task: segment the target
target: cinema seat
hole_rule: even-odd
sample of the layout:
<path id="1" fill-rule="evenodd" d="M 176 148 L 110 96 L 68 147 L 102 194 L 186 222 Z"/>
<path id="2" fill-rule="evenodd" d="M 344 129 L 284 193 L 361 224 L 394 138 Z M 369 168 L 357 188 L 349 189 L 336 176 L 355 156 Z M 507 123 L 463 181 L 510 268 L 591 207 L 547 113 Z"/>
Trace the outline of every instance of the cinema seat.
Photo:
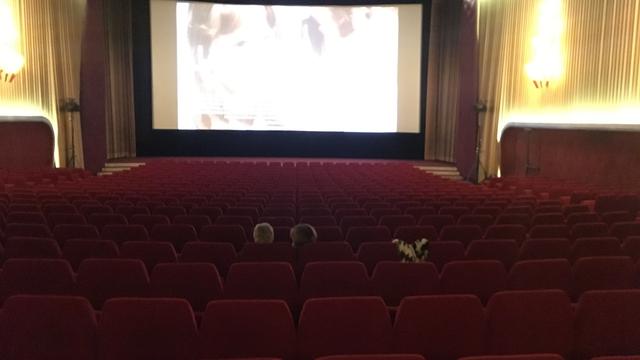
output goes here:
<path id="1" fill-rule="evenodd" d="M 188 213 L 184 207 L 177 205 L 173 206 L 163 206 L 155 207 L 151 212 L 152 215 L 162 215 L 167 217 L 171 222 L 176 216 L 185 215 Z"/>
<path id="2" fill-rule="evenodd" d="M 408 297 L 403 299 L 397 311 L 393 333 L 393 352 L 398 353 L 413 353 L 420 354 L 427 359 L 438 360 L 456 360 L 460 357 L 485 354 L 485 346 L 486 322 L 483 306 L 477 297 L 472 295 L 435 295 Z"/>
<path id="3" fill-rule="evenodd" d="M 391 234 L 394 234 L 396 230 L 400 227 L 405 226 L 412 226 L 416 225 L 416 221 L 414 217 L 409 215 L 384 215 L 379 220 L 379 225 L 384 226 L 388 228 Z"/>
<path id="4" fill-rule="evenodd" d="M 585 212 L 578 213 L 574 213 L 566 216 L 566 223 L 570 228 L 577 224 L 584 223 L 596 223 L 601 222 L 601 218 L 597 213 Z"/>
<path id="5" fill-rule="evenodd" d="M 149 233 L 146 228 L 142 225 L 106 225 L 102 230 L 101 235 L 101 239 L 106 240 L 112 240 L 117 244 L 121 244 L 128 241 L 150 241 Z"/>
<path id="6" fill-rule="evenodd" d="M 561 212 L 557 213 L 553 212 L 554 213 L 538 213 L 532 218 L 531 223 L 532 227 L 543 225 L 565 225 L 565 218 Z"/>
<path id="7" fill-rule="evenodd" d="M 53 229 L 53 233 L 54 237 L 58 242 L 62 247 L 66 241 L 70 239 L 100 239 L 100 235 L 97 228 L 92 225 L 68 224 L 70 225 L 62 224 L 63 225 L 58 225 Z"/>
<path id="8" fill-rule="evenodd" d="M 559 289 L 565 291 L 568 295 L 571 290 L 572 272 L 571 265 L 567 259 L 545 259 L 543 260 L 536 260 L 520 261 L 514 264 L 510 271 L 508 279 L 508 289 L 513 290 L 529 290 L 552 289 Z"/>
<path id="9" fill-rule="evenodd" d="M 466 247 L 475 240 L 482 238 L 482 230 L 479 226 L 475 225 L 445 225 L 441 230 L 438 239 L 441 241 L 457 241 L 462 243 Z"/>
<path id="10" fill-rule="evenodd" d="M 252 234 L 255 223 L 252 217 L 248 216 L 224 215 L 222 215 L 215 220 L 214 225 L 228 225 L 241 226 L 243 229 L 246 235 Z"/>
<path id="11" fill-rule="evenodd" d="M 624 241 L 627 237 L 632 236 L 640 236 L 640 222 L 618 222 L 620 223 L 615 223 L 611 225 L 609 232 L 610 236 L 617 237 L 620 241 Z"/>
<path id="12" fill-rule="evenodd" d="M 48 224 L 51 229 L 58 225 L 67 224 L 87 224 L 87 222 L 83 215 L 76 213 L 51 213 L 47 215 L 47 220 Z"/>
<path id="13" fill-rule="evenodd" d="M 357 260 L 365 264 L 370 274 L 377 264 L 382 261 L 400 261 L 401 259 L 396 245 L 390 242 L 377 242 L 373 243 L 362 243 L 357 254 Z"/>
<path id="14" fill-rule="evenodd" d="M 391 352 L 392 327 L 388 311 L 382 299 L 377 297 L 348 297 L 338 298 L 310 299 L 305 303 L 301 312 L 297 334 L 298 356 L 299 360 L 311 360 L 322 356 L 342 354 L 383 354 Z"/>
<path id="15" fill-rule="evenodd" d="M 517 259 L 519 248 L 515 240 L 478 240 L 470 243 L 466 251 L 465 260 L 495 260 L 499 261 L 504 265 L 506 269 L 510 269 L 513 264 Z"/>
<path id="16" fill-rule="evenodd" d="M 488 228 L 484 236 L 485 239 L 507 239 L 515 240 L 518 244 L 522 244 L 526 237 L 527 231 L 526 227 L 522 225 L 518 224 L 500 224 L 496 225 L 493 225 Z"/>
<path id="17" fill-rule="evenodd" d="M 482 230 L 483 234 L 488 227 L 494 223 L 494 217 L 490 215 L 473 215 L 467 214 L 469 215 L 463 215 L 457 220 L 457 225 L 472 225 L 479 226 Z"/>
<path id="18" fill-rule="evenodd" d="M 465 256 L 465 249 L 463 244 L 459 242 L 450 242 L 430 241 L 428 246 L 429 252 L 427 258 L 427 260 L 435 264 L 438 269 L 442 269 L 444 265 L 450 262 L 460 260 L 464 260 Z"/>
<path id="19" fill-rule="evenodd" d="M 3 360 L 44 359 L 73 359 L 92 360 L 97 359 L 96 354 L 97 341 L 96 330 L 97 325 L 94 311 L 88 301 L 82 297 L 60 296 L 45 296 L 19 295 L 7 299 L 0 314 L 0 353 Z"/>
<path id="20" fill-rule="evenodd" d="M 62 259 L 9 259 L 4 263 L 0 277 L 2 286 L 0 300 L 4 299 L 12 295 L 22 294 L 71 295 L 74 288 L 74 276 L 73 271 L 67 261 Z"/>
<path id="21" fill-rule="evenodd" d="M 640 354 L 640 312 L 640 290 L 616 290 L 614 291 L 592 291 L 584 293 L 577 304 L 574 324 L 575 332 L 574 352 L 577 359 L 590 359 L 601 356 L 610 356 L 635 355 Z"/>
<path id="22" fill-rule="evenodd" d="M 356 257 L 353 252 L 351 247 L 348 243 L 342 242 L 316 242 L 296 249 L 297 253 L 296 273 L 301 274 L 307 264 L 312 262 L 333 261 L 355 261 Z M 380 244 L 378 243 L 366 243 L 369 244 Z"/>
<path id="23" fill-rule="evenodd" d="M 152 241 L 165 242 L 171 243 L 177 251 L 181 251 L 185 243 L 199 240 L 198 239 L 198 235 L 195 229 L 192 225 L 184 224 L 158 224 L 152 229 L 150 236 Z"/>
<path id="24" fill-rule="evenodd" d="M 157 225 L 166 225 L 170 224 L 169 218 L 163 215 L 148 215 L 138 214 L 132 216 L 129 220 L 129 224 L 136 225 L 140 225 L 144 226 L 149 234 L 152 234 L 153 228 Z"/>
<path id="25" fill-rule="evenodd" d="M 156 297 L 177 298 L 182 298 L 187 300 L 195 311 L 200 312 L 204 311 L 209 301 L 221 299 L 223 295 L 223 289 L 222 280 L 214 264 L 200 263 L 186 263 L 172 264 L 166 263 L 156 265 L 151 273 L 151 294 Z"/>
<path id="26" fill-rule="evenodd" d="M 626 257 L 588 257 L 579 259 L 574 263 L 573 270 L 573 298 L 577 300 L 584 292 L 592 290 L 630 289 L 635 287 L 634 275 L 635 273 L 634 265 L 630 258 Z"/>
<path id="27" fill-rule="evenodd" d="M 593 238 L 580 238 L 575 241 L 572 247 L 570 259 L 575 262 L 578 259 L 583 257 L 624 256 L 621 246 L 621 242 L 615 237 L 595 237 Z"/>
<path id="28" fill-rule="evenodd" d="M 401 226 L 396 229 L 392 237 L 406 241 L 413 242 L 417 240 L 425 238 L 432 242 L 438 239 L 438 232 L 435 227 L 428 225 L 423 226 L 419 225 L 414 226 Z"/>
<path id="29" fill-rule="evenodd" d="M 347 234 L 349 229 L 353 227 L 373 226 L 377 226 L 377 220 L 372 216 L 344 216 L 341 220 L 339 225 L 343 233 L 343 234 Z"/>
<path id="30" fill-rule="evenodd" d="M 297 301 L 298 289 L 295 274 L 290 263 L 278 262 L 267 262 L 263 263 L 235 263 L 230 267 L 226 277 L 224 292 L 225 299 L 272 299 L 281 300 L 286 301 L 290 308 L 295 309 L 297 305 Z"/>
<path id="31" fill-rule="evenodd" d="M 245 230 L 239 225 L 220 225 L 214 224 L 214 225 L 202 227 L 199 237 L 201 241 L 210 242 L 223 242 L 232 244 L 236 251 L 240 251 L 247 241 L 247 236 Z"/>
<path id="32" fill-rule="evenodd" d="M 569 240 L 565 238 L 551 238 L 549 239 L 531 239 L 527 240 L 521 245 L 518 259 L 521 260 L 550 259 L 569 259 L 571 248 L 571 244 Z"/>
<path id="33" fill-rule="evenodd" d="M 198 360 L 198 334 L 193 312 L 187 301 L 182 299 L 157 299 L 125 298 L 108 300 L 103 306 L 100 321 L 98 325 L 99 342 L 98 349 L 98 358 L 106 360 L 171 359 Z"/>
<path id="34" fill-rule="evenodd" d="M 433 226 L 439 234 L 443 227 L 449 225 L 454 225 L 456 221 L 452 215 L 423 215 L 418 222 L 418 225 L 423 226 Z"/>
<path id="35" fill-rule="evenodd" d="M 572 328 L 573 312 L 568 294 L 560 290 L 535 290 L 533 291 L 509 291 L 496 293 L 491 298 L 487 306 L 488 332 L 488 352 L 492 354 L 511 354 L 552 353 L 569 356 L 572 348 L 573 332 Z"/>
<path id="36" fill-rule="evenodd" d="M 150 215 L 151 213 L 147 207 L 141 206 L 134 206 L 128 205 L 126 206 L 119 206 L 114 209 L 114 213 L 124 215 L 128 220 L 129 221 L 136 215 Z"/>
<path id="37" fill-rule="evenodd" d="M 300 283 L 300 300 L 303 301 L 310 298 L 327 297 L 365 296 L 371 294 L 369 279 L 365 265 L 359 262 L 336 262 L 328 261 L 326 262 L 318 262 L 308 263 L 303 271 Z"/>
<path id="38" fill-rule="evenodd" d="M 177 258 L 176 251 L 170 243 L 164 242 L 136 241 L 132 241 L 123 243 L 120 248 L 120 258 L 127 259 L 138 259 L 144 262 L 146 267 L 149 272 L 153 269 L 156 264 L 163 263 L 173 263 L 177 262 Z"/>
<path id="39" fill-rule="evenodd" d="M 374 294 L 383 298 L 387 306 L 398 306 L 404 297 L 409 296 L 435 294 L 439 292 L 439 276 L 438 271 L 433 263 L 426 262 L 420 263 L 404 263 L 396 261 L 383 261 L 378 263 L 373 272 L 371 279 L 372 289 Z"/>
<path id="40" fill-rule="evenodd" d="M 383 226 L 356 226 L 349 228 L 349 229 L 346 235 L 345 241 L 351 245 L 354 251 L 358 250 L 361 244 L 369 242 L 391 242 L 391 234 L 388 228 Z"/>
<path id="41" fill-rule="evenodd" d="M 344 234 L 340 227 L 336 226 L 320 226 L 315 228 L 318 235 L 317 242 L 344 242 Z"/>
<path id="42" fill-rule="evenodd" d="M 507 355 L 489 355 L 479 356 L 463 357 L 458 360 L 564 360 L 564 357 L 557 354 L 547 354 L 529 354 Z"/>
<path id="43" fill-rule="evenodd" d="M 90 258 L 119 258 L 119 250 L 115 242 L 108 240 L 92 240 L 82 239 L 76 240 L 72 239 L 65 242 L 63 249 L 63 256 L 70 264 L 75 271 L 78 267 L 82 260 Z"/>
<path id="44" fill-rule="evenodd" d="M 203 316 L 199 339 L 200 358 L 205 359 L 256 358 L 275 358 L 287 360 L 294 359 L 296 332 L 291 314 L 285 302 L 277 300 L 218 300 L 209 303 Z"/>
<path id="45" fill-rule="evenodd" d="M 204 215 L 178 215 L 173 218 L 173 224 L 184 224 L 193 226 L 198 234 L 202 227 L 212 224 L 210 218 Z"/>
<path id="46" fill-rule="evenodd" d="M 76 282 L 77 293 L 89 299 L 96 310 L 102 308 L 103 303 L 108 299 L 118 297 L 138 297 L 148 295 L 149 279 L 145 265 L 141 260 L 127 259 L 87 259 L 81 262 L 77 273 Z"/>
<path id="47" fill-rule="evenodd" d="M 47 221 L 41 212 L 12 212 L 7 215 L 6 220 L 8 224 L 14 223 L 33 224 L 40 224 L 47 225 Z"/>
<path id="48" fill-rule="evenodd" d="M 533 226 L 530 230 L 528 234 L 530 239 L 543 238 L 569 238 L 570 232 L 570 228 L 563 224 L 556 224 L 554 225 L 541 225 Z"/>
<path id="49" fill-rule="evenodd" d="M 501 262 L 493 260 L 473 260 L 471 261 L 455 261 L 445 264 L 441 273 L 440 284 L 442 293 L 447 294 L 472 294 L 478 296 L 484 304 L 491 296 L 495 293 L 506 289 L 506 282 L 507 274 L 504 266 Z"/>
<path id="50" fill-rule="evenodd" d="M 31 237 L 50 238 L 54 236 L 49 230 L 48 226 L 41 224 L 19 224 L 13 223 L 11 224 L 7 224 L 4 230 L 5 238 L 16 237 Z"/>
<path id="51" fill-rule="evenodd" d="M 573 242 L 579 238 L 584 238 L 603 237 L 608 236 L 608 227 L 606 223 L 599 222 L 597 223 L 579 223 L 572 226 L 569 239 Z"/>
<path id="52" fill-rule="evenodd" d="M 236 252 L 232 244 L 226 243 L 204 242 L 200 241 L 198 242 L 192 242 L 185 244 L 179 257 L 179 261 L 182 263 L 210 263 L 215 265 L 221 275 L 222 276 L 226 276 L 228 270 L 232 263 L 234 263 L 236 259 Z"/>
<path id="53" fill-rule="evenodd" d="M 62 254 L 57 242 L 51 238 L 14 237 L 7 239 L 4 248 L 4 259 L 19 258 L 60 258 Z"/>

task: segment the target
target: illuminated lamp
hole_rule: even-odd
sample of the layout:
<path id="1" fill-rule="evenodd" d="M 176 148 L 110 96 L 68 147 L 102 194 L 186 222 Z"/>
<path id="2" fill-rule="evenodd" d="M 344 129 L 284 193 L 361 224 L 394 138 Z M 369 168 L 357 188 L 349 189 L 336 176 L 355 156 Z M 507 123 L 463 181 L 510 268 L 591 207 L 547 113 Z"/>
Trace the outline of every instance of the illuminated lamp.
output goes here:
<path id="1" fill-rule="evenodd" d="M 539 15 L 536 35 L 532 38 L 533 52 L 533 60 L 528 64 L 526 64 L 526 71 L 527 75 L 537 89 L 548 88 L 551 82 L 559 79 L 562 75 L 563 70 L 562 37 L 564 27 L 563 22 L 561 0 L 542 0 L 539 10 Z"/>
<path id="2" fill-rule="evenodd" d="M 24 60 L 23 56 L 16 51 L 5 47 L 6 48 L 0 48 L 0 81 L 11 83 L 16 77 L 17 73 L 21 70 L 24 65 Z"/>

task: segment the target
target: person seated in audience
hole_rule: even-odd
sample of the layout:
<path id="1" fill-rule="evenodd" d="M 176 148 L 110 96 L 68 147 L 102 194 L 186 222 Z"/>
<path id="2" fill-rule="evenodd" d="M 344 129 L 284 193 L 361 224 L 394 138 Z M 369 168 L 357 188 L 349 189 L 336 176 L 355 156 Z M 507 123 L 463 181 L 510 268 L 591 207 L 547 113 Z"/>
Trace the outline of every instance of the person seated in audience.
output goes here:
<path id="1" fill-rule="evenodd" d="M 272 226 L 268 223 L 265 222 L 255 225 L 253 232 L 253 236 L 255 243 L 262 244 L 270 244 L 274 242 L 274 231 Z"/>
<path id="2" fill-rule="evenodd" d="M 314 243 L 317 238 L 317 233 L 314 227 L 308 224 L 302 224 L 295 225 L 290 231 L 290 235 L 292 242 L 292 246 L 295 248 L 301 247 L 307 244 Z"/>

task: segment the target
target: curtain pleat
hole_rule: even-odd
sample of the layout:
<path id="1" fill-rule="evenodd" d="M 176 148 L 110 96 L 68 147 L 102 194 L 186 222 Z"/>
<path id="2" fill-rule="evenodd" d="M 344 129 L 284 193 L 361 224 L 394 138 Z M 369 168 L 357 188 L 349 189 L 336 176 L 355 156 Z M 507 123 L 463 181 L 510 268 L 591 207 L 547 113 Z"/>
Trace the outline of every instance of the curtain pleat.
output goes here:
<path id="1" fill-rule="evenodd" d="M 0 115 L 37 115 L 45 117 L 50 121 L 56 137 L 56 146 L 54 155 L 55 163 L 62 167 L 72 162 L 70 151 L 71 145 L 71 121 L 74 127 L 75 161 L 76 167 L 82 167 L 83 161 L 80 123 L 78 114 L 68 114 L 58 111 L 61 99 L 70 98 L 79 99 L 80 51 L 86 4 L 86 0 L 0 0 L 5 2 L 13 12 L 13 18 L 19 31 L 19 42 L 18 47 L 25 60 L 25 64 L 13 83 L 0 83 Z"/>
<path id="2" fill-rule="evenodd" d="M 136 153 L 135 144 L 135 125 L 132 64 L 131 13 L 130 0 L 110 0 L 105 2 L 105 22 L 107 42 L 107 95 L 106 104 L 107 150 L 107 159 L 129 157 L 135 157 Z"/>
<path id="3" fill-rule="evenodd" d="M 640 0 L 558 0 L 558 8 L 563 24 L 560 34 L 562 52 L 559 56 L 563 68 L 559 78 L 552 79 L 548 88 L 536 89 L 524 68 L 534 57 L 533 39 L 548 19 L 539 17 L 542 0 L 479 0 L 479 25 L 478 29 L 480 80 L 479 97 L 488 104 L 488 111 L 482 116 L 481 129 L 482 138 L 480 178 L 497 175 L 500 163 L 499 138 L 504 128 L 509 124 L 522 123 L 581 125 L 589 124 L 601 127 L 640 123 Z"/>
<path id="4" fill-rule="evenodd" d="M 441 0 L 433 0 L 432 5 L 431 26 L 429 44 L 429 57 L 427 81 L 427 107 L 425 153 L 425 159 L 453 162 L 455 145 L 456 125 L 458 118 L 458 103 L 460 86 L 459 69 L 459 31 L 462 7 L 462 0 L 447 1 Z"/>

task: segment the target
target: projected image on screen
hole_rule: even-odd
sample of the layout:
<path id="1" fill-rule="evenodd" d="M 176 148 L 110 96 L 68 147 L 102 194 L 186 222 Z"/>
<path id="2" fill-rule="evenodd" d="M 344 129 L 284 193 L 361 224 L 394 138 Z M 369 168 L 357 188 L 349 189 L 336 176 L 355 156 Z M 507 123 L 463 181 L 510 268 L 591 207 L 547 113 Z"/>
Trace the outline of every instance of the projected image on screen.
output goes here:
<path id="1" fill-rule="evenodd" d="M 178 129 L 277 130 L 366 132 L 398 132 L 398 7 L 373 6 L 367 7 L 316 7 L 235 5 L 204 3 L 176 3 Z"/>

